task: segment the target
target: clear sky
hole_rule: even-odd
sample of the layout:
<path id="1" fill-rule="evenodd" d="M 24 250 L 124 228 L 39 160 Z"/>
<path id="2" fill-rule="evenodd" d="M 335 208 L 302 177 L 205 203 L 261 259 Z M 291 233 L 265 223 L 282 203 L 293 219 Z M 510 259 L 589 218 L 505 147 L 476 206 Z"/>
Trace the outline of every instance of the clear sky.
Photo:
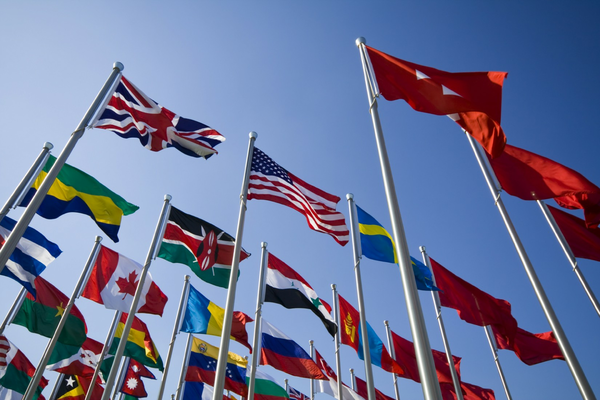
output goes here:
<path id="1" fill-rule="evenodd" d="M 91 128 L 81 139 L 67 162 L 91 175 L 141 209 L 123 220 L 117 245 L 105 237 L 103 244 L 143 264 L 165 194 L 173 195 L 172 205 L 235 234 L 249 131 L 258 132 L 256 146 L 298 177 L 342 198 L 337 208 L 348 217 L 347 193 L 353 193 L 358 204 L 391 230 L 356 38 L 363 36 L 369 45 L 399 58 L 451 72 L 508 71 L 503 92 L 502 125 L 510 143 L 561 162 L 600 185 L 597 157 L 600 80 L 597 75 L 600 6 L 593 2 L 482 2 L 462 1 L 328 1 L 256 1 L 0 2 L 0 111 L 4 144 L 0 150 L 0 199 L 8 198 L 47 140 L 53 144 L 58 155 L 118 60 L 125 65 L 124 75 L 157 102 L 177 113 L 212 126 L 227 138 L 210 160 L 190 158 L 171 148 L 154 154 L 133 139 L 125 140 L 111 132 Z M 425 246 L 432 257 L 462 278 L 494 296 L 509 301 L 520 327 L 534 333 L 551 330 L 463 133 L 449 118 L 417 113 L 404 102 L 380 100 L 379 109 L 411 255 L 420 259 L 419 246 Z M 310 230 L 303 216 L 284 206 L 264 201 L 249 201 L 242 246 L 253 255 L 242 263 L 235 308 L 252 316 L 255 310 L 261 242 L 268 242 L 268 249 L 302 275 L 325 301 L 332 302 L 331 283 L 337 284 L 340 294 L 357 307 L 351 246 L 341 247 L 330 236 Z M 503 194 L 504 202 L 567 336 L 594 391 L 600 396 L 600 347 L 598 337 L 600 322 L 537 205 Z M 70 295 L 99 230 L 88 217 L 71 213 L 53 221 L 35 216 L 31 225 L 62 247 L 63 253 L 42 276 Z M 385 342 L 384 320 L 389 320 L 393 331 L 412 341 L 398 267 L 363 259 L 362 270 L 367 319 Z M 524 365 L 512 352 L 504 350 L 499 355 L 513 397 L 520 399 L 576 399 L 579 393 L 565 362 L 556 360 L 533 366 Z M 498 400 L 505 396 L 483 329 L 460 320 L 454 310 L 442 309 L 453 354 L 462 357 L 462 380 L 495 391 Z M 263 317 L 307 349 L 310 339 L 329 364 L 335 364 L 333 339 L 310 312 L 265 304 Z M 156 259 L 149 268 L 154 280 L 170 298 L 164 316 L 142 315 L 164 359 L 187 266 Z M 87 319 L 90 337 L 104 342 L 113 312 L 82 297 L 76 303 Z M 11 325 L 5 333 L 36 366 L 48 340 Z M 432 348 L 443 349 L 430 294 L 424 291 L 420 296 Z M 341 349 L 343 381 L 349 382 L 349 367 L 364 379 L 364 364 L 349 346 Z M 186 338 L 178 335 L 165 395 L 174 394 Z M 15 281 L 0 277 L 0 315 L 4 316 L 21 287 Z M 217 304 L 225 307 L 226 291 L 191 276 L 192 285 Z M 579 265 L 594 291 L 600 290 L 600 272 L 595 261 L 579 260 Z M 308 394 L 310 381 L 286 375 L 268 366 L 264 371 Z M 374 366 L 375 387 L 393 397 L 392 375 Z M 401 399 L 422 399 L 421 385 L 399 379 Z M 155 397 L 159 382 L 145 381 L 151 399 Z M 232 341 L 230 351 L 248 356 L 246 348 Z M 49 395 L 57 373 L 45 372 L 51 384 L 43 393 Z M 16 220 L 23 211 L 20 207 L 8 214 Z M 217 346 L 219 337 L 201 336 Z"/>

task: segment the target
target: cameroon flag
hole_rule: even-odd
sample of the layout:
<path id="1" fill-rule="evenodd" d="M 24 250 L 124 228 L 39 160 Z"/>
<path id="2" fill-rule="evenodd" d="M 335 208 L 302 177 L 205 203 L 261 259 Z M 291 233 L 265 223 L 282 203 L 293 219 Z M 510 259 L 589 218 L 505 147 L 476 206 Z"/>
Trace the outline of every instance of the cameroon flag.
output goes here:
<path id="1" fill-rule="evenodd" d="M 146 324 L 135 316 L 129 334 L 127 343 L 124 352 L 124 356 L 129 357 L 141 363 L 146 366 L 153 368 L 157 368 L 163 372 L 163 362 L 147 328 Z M 114 339 L 109 350 L 109 354 L 115 354 L 121 340 L 128 314 L 122 313 L 120 321 L 117 327 Z"/>

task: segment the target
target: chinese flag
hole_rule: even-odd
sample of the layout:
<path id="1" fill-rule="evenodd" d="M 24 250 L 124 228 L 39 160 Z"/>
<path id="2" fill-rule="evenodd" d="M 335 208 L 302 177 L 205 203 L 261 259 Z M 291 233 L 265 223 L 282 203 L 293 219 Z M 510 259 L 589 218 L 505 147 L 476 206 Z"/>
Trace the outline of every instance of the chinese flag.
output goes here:
<path id="1" fill-rule="evenodd" d="M 553 207 L 547 206 L 564 236 L 575 257 L 593 260 L 600 261 L 600 228 L 587 228 L 585 222 L 581 219 L 575 216 Z"/>

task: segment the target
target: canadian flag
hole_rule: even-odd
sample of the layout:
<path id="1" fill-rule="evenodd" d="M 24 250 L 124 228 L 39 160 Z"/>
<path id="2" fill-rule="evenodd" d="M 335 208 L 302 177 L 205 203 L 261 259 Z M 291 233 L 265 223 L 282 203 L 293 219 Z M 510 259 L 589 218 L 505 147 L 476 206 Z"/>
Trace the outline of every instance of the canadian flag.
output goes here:
<path id="1" fill-rule="evenodd" d="M 106 308 L 117 310 L 129 313 L 143 267 L 138 263 L 106 247 L 101 245 L 98 256 L 82 296 L 98 303 L 104 304 Z M 143 289 L 136 312 L 162 315 L 168 298 L 152 280 L 151 276 L 148 272 L 144 284 Z"/>

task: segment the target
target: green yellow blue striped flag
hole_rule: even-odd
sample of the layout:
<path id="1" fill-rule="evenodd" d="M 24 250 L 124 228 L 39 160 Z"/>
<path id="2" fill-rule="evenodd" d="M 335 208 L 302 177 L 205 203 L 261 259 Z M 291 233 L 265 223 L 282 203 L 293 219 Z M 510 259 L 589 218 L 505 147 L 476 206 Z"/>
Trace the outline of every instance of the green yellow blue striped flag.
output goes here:
<path id="1" fill-rule="evenodd" d="M 374 260 L 397 264 L 398 260 L 395 249 L 395 244 L 393 239 L 387 230 L 373 217 L 356 205 L 362 251 L 362 255 L 366 257 Z M 418 290 L 439 290 L 433 283 L 431 271 L 422 263 L 410 256 Z"/>
<path id="2" fill-rule="evenodd" d="M 122 216 L 131 214 L 138 210 L 138 206 L 129 203 L 121 197 L 84 172 L 67 164 L 64 164 L 37 211 L 38 215 L 48 219 L 54 219 L 66 213 L 73 212 L 80 213 L 90 216 L 105 234 L 115 242 L 119 240 L 117 235 L 119 230 Z M 40 173 L 20 205 L 26 207 L 29 203 L 41 185 L 56 160 L 55 156 L 50 156 L 43 169 Z"/>

